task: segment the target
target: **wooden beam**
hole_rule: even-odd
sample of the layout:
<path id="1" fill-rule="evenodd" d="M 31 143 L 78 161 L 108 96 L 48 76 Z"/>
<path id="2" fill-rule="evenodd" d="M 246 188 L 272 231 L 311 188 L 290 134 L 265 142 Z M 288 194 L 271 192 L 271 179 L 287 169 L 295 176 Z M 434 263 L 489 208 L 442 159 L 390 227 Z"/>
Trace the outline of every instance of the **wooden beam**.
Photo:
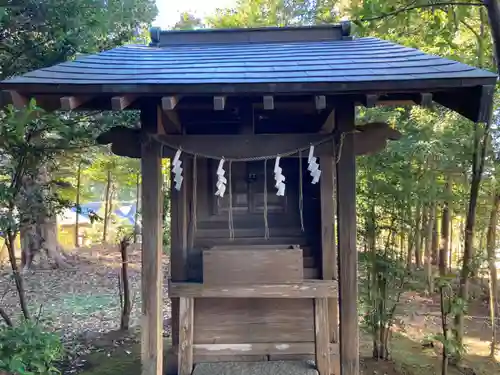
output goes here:
<path id="1" fill-rule="evenodd" d="M 320 181 L 321 209 L 321 253 L 322 279 L 327 280 L 332 280 L 337 279 L 337 255 L 335 243 L 335 233 L 334 222 L 335 218 L 334 205 L 334 175 L 335 163 L 334 156 L 325 156 L 320 157 L 320 169 L 322 173 Z M 328 325 L 330 334 L 329 342 L 338 342 L 338 298 L 332 298 L 328 300 L 329 308 L 328 314 L 329 320 Z"/>
<path id="2" fill-rule="evenodd" d="M 209 285 L 198 283 L 183 283 L 169 282 L 169 297 L 217 298 L 305 298 L 328 297 L 337 297 L 337 282 L 333 280 L 304 280 L 303 282 L 263 284 L 218 285 Z"/>
<path id="3" fill-rule="evenodd" d="M 142 192 L 142 212 L 143 224 L 142 247 L 142 314 L 141 337 L 142 359 L 142 375 L 161 375 L 163 371 L 163 312 L 162 303 L 163 299 L 162 286 L 163 277 L 162 266 L 162 256 L 163 252 L 162 243 L 163 236 L 162 225 L 162 209 L 163 205 L 161 152 L 162 146 L 153 139 L 144 137 L 141 148 Z M 155 112 L 142 112 L 141 117 L 144 129 L 154 129 L 158 119 Z"/>
<path id="4" fill-rule="evenodd" d="M 240 355 L 314 355 L 316 351 L 315 346 L 315 342 L 289 342 L 277 343 L 241 343 L 237 344 L 233 343 L 227 344 L 194 344 L 194 357 L 200 356 L 215 355 L 219 356 Z M 330 344 L 328 348 L 330 355 L 338 355 L 338 344 Z"/>
<path id="5" fill-rule="evenodd" d="M 322 110 L 326 108 L 326 96 L 322 95 L 317 95 L 319 96 L 315 96 L 315 108 L 318 110 Z"/>
<path id="6" fill-rule="evenodd" d="M 214 110 L 219 111 L 221 111 L 225 109 L 226 99 L 226 97 L 224 96 L 214 96 L 213 100 Z"/>
<path id="7" fill-rule="evenodd" d="M 181 297 L 179 300 L 179 336 L 178 359 L 178 375 L 191 375 L 193 368 L 193 344 L 194 322 L 194 299 L 192 298 Z"/>
<path id="8" fill-rule="evenodd" d="M 91 99 L 90 97 L 86 96 L 65 96 L 60 98 L 60 102 L 61 108 L 62 110 L 67 111 L 73 110 L 83 105 Z"/>
<path id="9" fill-rule="evenodd" d="M 263 99 L 263 104 L 264 110 L 274 110 L 274 97 L 272 96 L 264 96 Z"/>
<path id="10" fill-rule="evenodd" d="M 178 96 L 165 96 L 164 98 L 163 96 L 161 100 L 162 104 L 162 109 L 165 111 L 171 111 L 175 109 L 180 100 L 180 97 Z"/>
<path id="11" fill-rule="evenodd" d="M 324 327 L 328 327 L 328 298 L 314 298 L 314 317 L 315 339 L 315 360 L 317 369 L 320 375 L 330 375 L 330 350 L 329 331 Z"/>
<path id="12" fill-rule="evenodd" d="M 418 96 L 417 100 L 415 100 L 415 102 L 423 107 L 431 108 L 433 101 L 433 97 L 432 93 L 419 93 Z"/>
<path id="13" fill-rule="evenodd" d="M 252 134 L 214 135 L 164 135 L 158 136 L 158 139 L 165 142 L 176 149 L 181 148 L 189 152 L 194 152 L 200 155 L 209 155 L 217 157 L 234 158 L 232 159 L 275 155 L 287 153 L 320 141 L 326 142 L 316 148 L 319 155 L 323 153 L 330 154 L 332 153 L 331 143 L 327 141 L 331 135 L 313 133 L 311 134 L 260 134 L 256 135 Z"/>
<path id="14" fill-rule="evenodd" d="M 356 245 L 356 167 L 354 137 L 355 121 L 355 108 L 353 103 L 346 100 L 339 108 L 336 115 L 337 131 L 337 144 L 340 144 L 340 140 L 343 135 L 341 155 L 337 164 L 337 196 L 339 275 L 340 325 L 340 357 L 341 375 L 359 375 L 359 334 L 357 305 L 358 301 L 358 283 L 357 264 L 358 256 Z"/>
<path id="15" fill-rule="evenodd" d="M 379 95 L 371 94 L 367 94 L 366 96 L 365 94 L 364 105 L 367 108 L 372 108 L 376 106 L 379 98 Z"/>
<path id="16" fill-rule="evenodd" d="M 130 106 L 137 98 L 137 96 L 135 95 L 124 95 L 122 96 L 115 96 L 111 98 L 111 107 L 113 111 L 118 111 L 123 110 Z"/>
<path id="17" fill-rule="evenodd" d="M 205 135 L 165 135 L 159 137 L 174 145 L 182 145 L 187 151 L 189 146 L 197 148 L 189 151 L 204 152 L 213 156 L 237 157 L 269 155 L 286 152 L 323 139 L 329 135 L 313 134 L 253 135 L 223 135 L 217 136 Z M 395 140 L 401 138 L 401 133 L 385 124 L 380 123 L 384 125 L 376 126 L 364 125 L 358 127 L 359 131 L 354 134 L 356 155 L 374 154 L 385 148 L 388 140 Z M 139 159 L 141 154 L 140 141 L 141 130 L 118 126 L 102 134 L 97 138 L 98 144 L 112 144 L 112 149 L 115 154 Z M 317 147 L 315 153 L 320 156 L 333 156 L 332 143 L 326 142 Z M 163 158 L 172 158 L 177 150 L 168 147 L 163 147 Z M 168 130 L 176 130 L 168 127 Z M 157 131 L 163 131 L 162 127 Z"/>
<path id="18" fill-rule="evenodd" d="M 4 90 L 6 91 L 2 91 L 2 104 L 4 103 L 8 105 L 9 104 L 10 104 L 15 107 L 15 108 L 20 109 L 27 107 L 29 102 L 29 98 L 23 95 L 16 91 L 8 90 Z"/>
<path id="19" fill-rule="evenodd" d="M 328 116 L 326 120 L 321 127 L 319 132 L 323 134 L 328 134 L 332 133 L 336 125 L 335 124 L 335 110 L 332 110 Z"/>

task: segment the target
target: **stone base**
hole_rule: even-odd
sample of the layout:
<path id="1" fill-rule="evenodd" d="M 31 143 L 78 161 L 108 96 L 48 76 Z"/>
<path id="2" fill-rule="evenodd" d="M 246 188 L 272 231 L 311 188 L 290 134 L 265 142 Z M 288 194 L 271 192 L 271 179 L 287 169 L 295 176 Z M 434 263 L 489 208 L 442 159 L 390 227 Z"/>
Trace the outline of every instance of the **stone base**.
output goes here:
<path id="1" fill-rule="evenodd" d="M 265 362 L 228 362 L 202 363 L 196 364 L 192 375 L 319 375 L 312 361 L 267 361 Z"/>

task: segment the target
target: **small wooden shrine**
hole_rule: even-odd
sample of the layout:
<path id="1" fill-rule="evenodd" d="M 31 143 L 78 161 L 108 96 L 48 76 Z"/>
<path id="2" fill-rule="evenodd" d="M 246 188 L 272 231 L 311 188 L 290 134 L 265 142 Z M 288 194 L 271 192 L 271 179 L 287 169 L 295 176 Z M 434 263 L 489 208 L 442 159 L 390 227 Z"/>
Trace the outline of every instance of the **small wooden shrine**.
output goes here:
<path id="1" fill-rule="evenodd" d="M 142 271 L 142 375 L 163 374 L 162 251 L 162 158 L 172 158 L 171 201 L 171 260 L 169 295 L 172 305 L 172 338 L 178 375 L 190 375 L 197 363 L 208 361 L 260 361 L 313 358 L 320 375 L 359 375 L 358 288 L 356 237 L 356 156 L 383 150 L 388 140 L 399 138 L 400 134 L 385 123 L 356 124 L 356 106 L 407 104 L 430 105 L 438 103 L 476 122 L 489 121 L 497 75 L 375 38 L 352 38 L 348 22 L 332 26 L 227 30 L 163 31 L 152 29 L 150 46 L 125 46 L 39 70 L 0 83 L 7 102 L 23 107 L 31 97 L 42 107 L 52 110 L 141 110 L 141 129 L 116 127 L 97 138 L 117 154 L 142 159 L 143 266 Z"/>

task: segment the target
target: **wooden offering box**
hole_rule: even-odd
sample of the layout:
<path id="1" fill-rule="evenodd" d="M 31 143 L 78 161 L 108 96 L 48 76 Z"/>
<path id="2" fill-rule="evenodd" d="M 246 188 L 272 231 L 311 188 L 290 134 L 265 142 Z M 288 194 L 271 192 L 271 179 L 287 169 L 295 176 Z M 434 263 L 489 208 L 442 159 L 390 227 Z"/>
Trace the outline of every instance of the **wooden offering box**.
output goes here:
<path id="1" fill-rule="evenodd" d="M 329 374 L 331 357 L 338 355 L 338 345 L 329 341 L 328 298 L 337 298 L 337 282 L 332 280 L 304 280 L 303 250 L 298 246 L 256 245 L 248 246 L 222 246 L 204 250 L 202 255 L 203 283 L 170 283 L 170 297 L 180 297 L 179 358 L 180 375 L 190 374 L 194 364 L 198 362 L 233 360 L 267 360 L 315 358 L 320 374 Z"/>

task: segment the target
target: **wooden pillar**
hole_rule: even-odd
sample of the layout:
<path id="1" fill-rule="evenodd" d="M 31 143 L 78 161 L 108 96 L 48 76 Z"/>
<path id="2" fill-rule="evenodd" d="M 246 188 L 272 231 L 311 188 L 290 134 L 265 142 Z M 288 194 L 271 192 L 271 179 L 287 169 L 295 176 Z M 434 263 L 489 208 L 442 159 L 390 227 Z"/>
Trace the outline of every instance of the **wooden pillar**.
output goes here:
<path id="1" fill-rule="evenodd" d="M 334 173 L 335 163 L 334 156 L 325 156 L 320 157 L 320 169 L 322 173 L 320 181 L 321 207 L 321 244 L 322 278 L 325 280 L 337 280 L 338 276 L 337 267 L 337 255 L 335 243 L 334 206 Z M 338 341 L 338 298 L 330 298 L 328 301 L 328 311 L 329 341 L 333 343 Z"/>
<path id="2" fill-rule="evenodd" d="M 314 298 L 314 316 L 315 338 L 315 355 L 316 365 L 319 375 L 330 375 L 331 368 L 330 363 L 330 347 L 329 332 L 325 330 L 325 326 L 328 326 L 328 298 Z"/>
<path id="3" fill-rule="evenodd" d="M 179 300 L 179 346 L 178 375 L 191 375 L 193 368 L 193 344 L 194 322 L 194 298 L 186 297 L 181 297 Z"/>
<path id="4" fill-rule="evenodd" d="M 338 151 L 340 158 L 337 164 L 337 197 L 338 231 L 339 277 L 340 323 L 340 361 L 341 375 L 359 375 L 359 333 L 357 303 L 358 296 L 357 263 L 358 257 L 356 245 L 356 169 L 354 143 L 355 117 L 355 111 L 354 102 L 346 100 L 338 104 L 335 114 L 336 131 L 338 135 L 336 141 L 340 148 Z"/>
<path id="5" fill-rule="evenodd" d="M 170 275 L 173 282 L 187 281 L 187 263 L 188 241 L 188 220 L 187 216 L 188 210 L 188 194 L 190 187 L 190 161 L 186 155 L 181 156 L 184 180 L 181 189 L 178 191 L 173 188 L 174 184 L 171 184 L 170 191 L 171 206 L 170 208 L 171 214 L 170 218 L 171 222 L 170 255 Z M 180 340 L 180 303 L 179 298 L 171 298 L 171 325 L 172 345 L 177 354 L 173 360 L 178 361 L 171 367 L 177 369 L 180 364 L 179 360 L 180 358 L 179 344 Z"/>
<path id="6" fill-rule="evenodd" d="M 163 375 L 163 315 L 162 300 L 163 296 L 162 289 L 163 276 L 162 267 L 162 230 L 162 210 L 163 206 L 162 183 L 161 154 L 162 146 L 157 142 L 144 135 L 141 152 L 142 184 L 142 219 L 143 223 L 142 242 L 142 316 L 141 328 L 142 375 Z M 147 128 L 151 125 L 146 122 L 155 121 L 156 117 L 146 113 L 142 116 L 143 122 L 143 127 Z"/>

